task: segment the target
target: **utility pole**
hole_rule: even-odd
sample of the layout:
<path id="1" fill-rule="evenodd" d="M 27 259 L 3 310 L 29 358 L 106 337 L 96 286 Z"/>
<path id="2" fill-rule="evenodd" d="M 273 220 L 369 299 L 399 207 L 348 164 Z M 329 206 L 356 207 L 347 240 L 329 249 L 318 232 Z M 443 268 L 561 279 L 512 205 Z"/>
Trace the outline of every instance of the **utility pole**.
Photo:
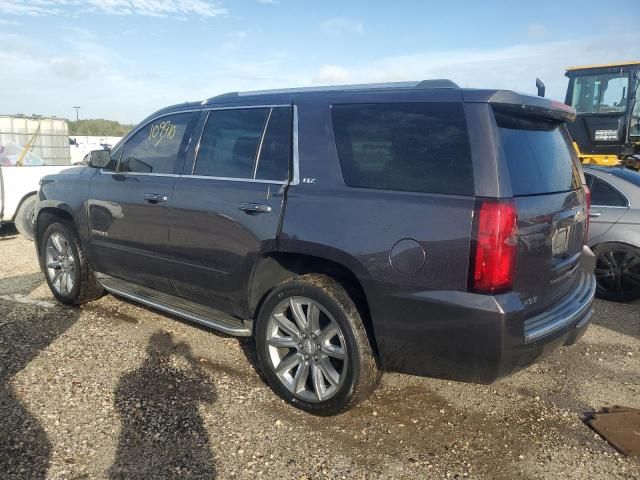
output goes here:
<path id="1" fill-rule="evenodd" d="M 75 106 L 73 107 L 76 111 L 76 121 L 80 120 L 79 119 L 79 112 L 80 106 Z"/>

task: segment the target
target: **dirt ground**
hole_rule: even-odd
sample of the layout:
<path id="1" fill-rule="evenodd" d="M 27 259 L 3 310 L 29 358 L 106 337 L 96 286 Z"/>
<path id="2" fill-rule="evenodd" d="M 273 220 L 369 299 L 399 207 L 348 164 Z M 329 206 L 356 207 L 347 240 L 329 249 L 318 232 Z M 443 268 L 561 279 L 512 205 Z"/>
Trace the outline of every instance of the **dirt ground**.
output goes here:
<path id="1" fill-rule="evenodd" d="M 350 412 L 334 418 L 317 418 L 291 408 L 274 395 L 254 372 L 250 342 L 226 337 L 111 296 L 77 309 L 56 305 L 38 269 L 33 244 L 7 229 L 0 232 L 0 475 L 1 479 L 62 478 L 266 478 L 297 479 L 346 478 L 611 479 L 640 479 L 640 462 L 621 456 L 583 423 L 584 413 L 617 404 L 640 409 L 640 304 L 618 304 L 596 301 L 593 323 L 578 345 L 560 349 L 536 365 L 488 387 L 387 373 L 374 397 Z"/>

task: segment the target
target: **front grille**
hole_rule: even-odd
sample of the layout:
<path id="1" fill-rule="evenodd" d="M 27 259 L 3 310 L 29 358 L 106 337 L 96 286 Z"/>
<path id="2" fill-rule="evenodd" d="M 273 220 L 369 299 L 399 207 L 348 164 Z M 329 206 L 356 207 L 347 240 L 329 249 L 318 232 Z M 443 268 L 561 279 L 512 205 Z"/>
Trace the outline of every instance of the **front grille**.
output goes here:
<path id="1" fill-rule="evenodd" d="M 550 308 L 539 314 L 524 321 L 524 332 L 525 342 L 531 342 L 541 337 L 560 329 L 585 315 L 591 308 L 591 300 L 595 292 L 596 284 L 594 275 L 585 273 L 580 273 L 576 283 L 570 292 L 560 301 Z"/>

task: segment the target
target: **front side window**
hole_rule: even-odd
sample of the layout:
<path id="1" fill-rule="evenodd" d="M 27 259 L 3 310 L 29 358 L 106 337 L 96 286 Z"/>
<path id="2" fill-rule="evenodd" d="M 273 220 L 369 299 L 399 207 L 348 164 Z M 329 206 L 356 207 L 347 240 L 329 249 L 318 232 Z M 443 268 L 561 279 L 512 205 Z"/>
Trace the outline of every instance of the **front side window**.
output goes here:
<path id="1" fill-rule="evenodd" d="M 194 171 L 195 175 L 229 178 L 286 181 L 288 177 L 291 135 L 291 109 L 287 107 L 268 107 L 222 110 L 211 111 L 200 140 L 200 145 Z"/>
<path id="2" fill-rule="evenodd" d="M 572 79 L 573 84 L 572 99 L 571 106 L 576 109 L 577 113 L 620 113 L 626 111 L 627 100 L 629 91 L 629 78 L 627 73 L 616 73 L 614 74 L 606 74 L 577 76 Z"/>
<path id="3" fill-rule="evenodd" d="M 462 103 L 386 103 L 382 104 L 345 104 L 332 106 L 332 120 L 338 155 L 345 184 L 356 187 L 460 195 L 472 195 L 474 191 L 473 171 L 465 118 Z"/>
<path id="4" fill-rule="evenodd" d="M 124 146 L 118 169 L 119 172 L 170 174 L 175 173 L 184 159 L 185 150 L 189 140 L 190 132 L 198 116 L 198 112 L 188 112 L 160 117 L 146 125 L 132 136 Z"/>

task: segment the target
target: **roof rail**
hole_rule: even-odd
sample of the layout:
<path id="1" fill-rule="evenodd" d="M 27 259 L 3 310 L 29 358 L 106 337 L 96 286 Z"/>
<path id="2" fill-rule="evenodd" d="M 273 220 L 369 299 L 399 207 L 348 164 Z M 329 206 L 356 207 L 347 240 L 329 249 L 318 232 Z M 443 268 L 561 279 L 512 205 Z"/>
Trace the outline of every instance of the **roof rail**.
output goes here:
<path id="1" fill-rule="evenodd" d="M 460 88 L 456 83 L 449 79 L 431 79 L 429 80 L 424 80 L 420 82 L 416 85 L 416 88 Z"/>
<path id="2" fill-rule="evenodd" d="M 431 80 L 396 82 L 361 84 L 322 86 L 261 90 L 238 92 L 229 92 L 212 97 L 202 103 L 206 104 L 211 101 L 225 98 L 261 95 L 267 95 L 293 93 L 327 92 L 331 91 L 354 90 L 391 89 L 430 88 L 460 88 L 453 81 L 446 79 L 435 79 Z"/>

